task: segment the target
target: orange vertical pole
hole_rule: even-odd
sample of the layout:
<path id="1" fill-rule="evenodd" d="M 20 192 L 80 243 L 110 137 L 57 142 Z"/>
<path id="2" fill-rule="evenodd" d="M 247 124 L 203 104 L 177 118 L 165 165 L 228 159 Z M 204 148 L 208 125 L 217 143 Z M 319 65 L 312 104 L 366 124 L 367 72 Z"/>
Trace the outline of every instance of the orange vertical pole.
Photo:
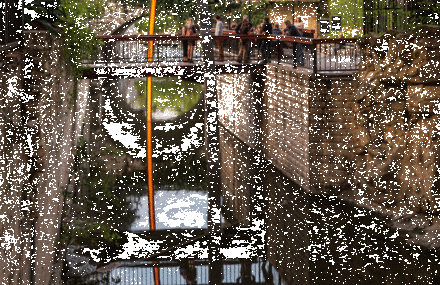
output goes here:
<path id="1" fill-rule="evenodd" d="M 146 96 L 147 100 L 146 104 L 147 130 L 147 157 L 148 179 L 148 188 L 149 214 L 150 230 L 155 230 L 155 217 L 154 198 L 153 175 L 152 152 L 152 92 L 152 78 L 148 76 L 147 81 L 147 92 Z"/>
<path id="2" fill-rule="evenodd" d="M 147 154 L 148 172 L 149 206 L 149 214 L 150 230 L 156 230 L 155 221 L 154 196 L 153 179 L 152 149 L 152 83 L 152 77 L 147 77 L 146 111 L 147 117 Z M 156 7 L 156 0 L 151 0 L 150 16 L 149 21 L 149 35 L 154 34 L 155 13 Z M 148 55 L 147 60 L 152 62 L 153 58 L 153 41 L 148 41 Z M 154 267 L 154 281 L 155 285 L 160 285 L 159 267 Z"/>
<path id="3" fill-rule="evenodd" d="M 147 152 L 148 174 L 149 201 L 149 212 L 150 230 L 155 230 L 155 220 L 154 199 L 153 176 L 152 153 L 152 129 L 151 125 L 152 119 L 152 78 L 147 76 L 147 89 L 146 100 L 147 134 Z M 156 0 L 152 0 L 151 3 L 150 15 L 149 24 L 149 34 L 154 34 L 154 25 L 156 5 Z M 153 61 L 153 41 L 148 41 L 148 61 Z"/>

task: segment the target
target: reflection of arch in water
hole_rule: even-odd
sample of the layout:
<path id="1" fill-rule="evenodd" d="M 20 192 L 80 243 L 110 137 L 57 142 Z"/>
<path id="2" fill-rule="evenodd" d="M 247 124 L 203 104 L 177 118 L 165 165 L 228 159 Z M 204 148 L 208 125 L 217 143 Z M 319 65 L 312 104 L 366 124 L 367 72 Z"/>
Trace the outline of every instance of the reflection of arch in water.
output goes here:
<path id="1" fill-rule="evenodd" d="M 193 149 L 188 144 L 190 139 L 197 135 L 203 142 L 204 126 L 204 95 L 203 91 L 198 102 L 187 112 L 170 121 L 153 121 L 152 125 L 153 129 L 153 140 L 156 144 L 153 145 L 156 161 L 160 161 L 190 155 L 201 150 L 203 144 L 195 144 Z M 122 141 L 117 139 L 111 132 L 115 130 L 111 126 L 122 126 L 125 130 L 129 129 L 131 134 L 137 138 L 137 143 L 141 148 L 146 149 L 146 119 L 144 110 L 140 111 L 133 110 L 123 94 L 129 92 L 130 86 L 119 80 L 106 80 L 103 85 L 106 92 L 103 99 L 105 112 L 103 120 L 105 126 L 111 140 L 121 147 L 127 148 Z M 142 151 L 128 148 L 130 154 L 138 153 L 133 156 L 143 157 Z M 177 153 L 169 153 L 169 149 L 175 149 Z M 161 150 L 166 152 L 166 155 L 161 155 Z"/>

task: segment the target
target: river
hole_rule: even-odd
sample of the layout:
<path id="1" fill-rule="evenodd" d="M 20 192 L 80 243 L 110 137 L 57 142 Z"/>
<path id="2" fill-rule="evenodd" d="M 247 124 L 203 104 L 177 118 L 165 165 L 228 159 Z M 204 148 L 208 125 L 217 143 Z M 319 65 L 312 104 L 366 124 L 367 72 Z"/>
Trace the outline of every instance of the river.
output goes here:
<path id="1" fill-rule="evenodd" d="M 189 284 L 208 284 L 212 237 L 207 230 L 208 202 L 205 149 L 202 85 L 179 78 L 161 78 L 155 80 L 153 116 L 155 208 L 157 231 L 149 231 L 145 160 L 145 144 L 144 79 L 127 79 L 92 82 L 91 97 L 91 140 L 88 147 L 90 172 L 99 179 L 88 179 L 89 189 L 80 200 L 84 202 L 75 214 L 75 220 L 98 225 L 75 235 L 73 240 L 77 243 L 75 253 L 87 257 L 89 274 L 80 280 L 86 284 Z M 225 128 L 220 126 L 221 167 L 223 200 L 232 199 L 235 213 L 223 207 L 221 242 L 217 249 L 220 253 L 222 265 L 216 264 L 224 284 L 437 284 L 440 270 L 438 252 L 409 244 L 407 232 L 392 228 L 388 218 L 331 197 L 311 196 L 252 151 Z M 252 188 L 248 197 L 251 201 L 247 206 L 231 193 Z M 248 176 L 251 166 L 260 179 L 252 179 Z M 68 273 L 65 278 L 72 281 L 74 274 Z"/>

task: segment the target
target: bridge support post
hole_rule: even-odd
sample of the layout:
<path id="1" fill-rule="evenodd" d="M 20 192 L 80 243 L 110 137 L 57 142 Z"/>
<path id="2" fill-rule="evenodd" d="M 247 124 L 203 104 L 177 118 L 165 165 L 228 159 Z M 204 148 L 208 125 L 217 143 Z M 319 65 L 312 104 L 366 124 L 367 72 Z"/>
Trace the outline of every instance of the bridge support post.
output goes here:
<path id="1" fill-rule="evenodd" d="M 209 257 L 209 284 L 221 284 L 222 278 L 222 265 L 220 253 L 221 239 L 221 214 L 220 210 L 221 198 L 220 172 L 219 145 L 218 99 L 217 96 L 215 71 L 214 62 L 214 54 L 212 42 L 211 27 L 211 15 L 208 10 L 208 0 L 200 0 L 199 4 L 199 8 L 201 32 L 204 67 L 205 97 L 205 128 L 207 140 L 207 160 L 209 180 L 208 189 L 208 229 L 211 236 L 211 240 L 208 253 Z"/>
<path id="2" fill-rule="evenodd" d="M 249 161 L 251 165 L 250 172 L 251 182 L 250 187 L 252 187 L 249 192 L 250 194 L 249 204 L 250 208 L 249 215 L 251 217 L 259 214 L 264 210 L 263 189 L 262 180 L 263 174 L 262 170 L 263 158 L 263 121 L 264 113 L 263 113 L 265 81 L 266 67 L 264 66 L 255 70 L 251 73 L 249 85 L 249 91 L 251 98 L 250 102 L 251 106 L 249 116 L 252 121 L 254 131 L 253 148 L 250 148 L 249 157 Z"/>

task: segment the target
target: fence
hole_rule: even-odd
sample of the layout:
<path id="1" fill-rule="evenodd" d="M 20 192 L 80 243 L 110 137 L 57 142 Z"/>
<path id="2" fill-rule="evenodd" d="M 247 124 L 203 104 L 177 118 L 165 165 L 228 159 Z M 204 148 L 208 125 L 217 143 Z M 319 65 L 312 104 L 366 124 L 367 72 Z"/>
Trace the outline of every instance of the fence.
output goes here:
<path id="1" fill-rule="evenodd" d="M 209 284 L 209 262 L 206 260 L 187 260 L 179 261 L 167 261 L 135 263 L 127 263 L 106 273 L 96 273 L 88 277 L 84 284 L 114 285 L 115 284 L 125 285 L 123 284 L 138 285 L 155 284 L 154 279 L 154 267 L 159 268 L 158 278 L 161 284 L 174 285 L 197 284 Z M 267 284 L 262 271 L 266 264 L 261 258 L 252 260 L 228 259 L 223 261 L 221 270 L 223 278 L 222 283 L 226 285 L 231 284 Z M 246 283 L 243 276 L 249 276 L 251 283 Z M 193 265 L 188 268 L 188 262 Z"/>
<path id="2" fill-rule="evenodd" d="M 307 69 L 315 73 L 342 72 L 352 72 L 358 70 L 361 55 L 356 39 L 315 39 L 300 37 L 265 35 L 237 35 L 231 32 L 226 32 L 221 36 L 213 36 L 214 56 L 214 62 L 219 63 L 219 51 L 217 47 L 218 40 L 222 43 L 224 54 L 224 61 L 231 63 L 237 59 L 242 40 L 249 41 L 249 48 L 246 58 L 251 64 L 263 63 L 260 47 L 263 41 L 270 41 L 272 60 L 279 63 Z M 102 36 L 97 38 L 105 42 L 98 54 L 85 60 L 84 64 L 141 63 L 149 62 L 156 63 L 179 64 L 183 63 L 184 57 L 183 45 L 185 41 L 196 41 L 193 57 L 193 63 L 203 63 L 204 58 L 199 36 L 155 35 L 148 35 L 124 36 Z M 154 41 L 152 58 L 148 58 L 148 41 Z"/>

